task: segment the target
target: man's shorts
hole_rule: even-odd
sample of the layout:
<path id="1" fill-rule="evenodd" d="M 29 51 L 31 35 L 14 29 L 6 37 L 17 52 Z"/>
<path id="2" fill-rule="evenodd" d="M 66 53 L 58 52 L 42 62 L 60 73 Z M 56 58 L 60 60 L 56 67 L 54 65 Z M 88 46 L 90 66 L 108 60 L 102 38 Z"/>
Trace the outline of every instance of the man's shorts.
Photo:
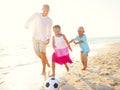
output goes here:
<path id="1" fill-rule="evenodd" d="M 40 52 L 46 52 L 46 45 L 43 41 L 39 40 L 34 40 L 33 38 L 33 44 L 35 52 L 39 53 Z"/>

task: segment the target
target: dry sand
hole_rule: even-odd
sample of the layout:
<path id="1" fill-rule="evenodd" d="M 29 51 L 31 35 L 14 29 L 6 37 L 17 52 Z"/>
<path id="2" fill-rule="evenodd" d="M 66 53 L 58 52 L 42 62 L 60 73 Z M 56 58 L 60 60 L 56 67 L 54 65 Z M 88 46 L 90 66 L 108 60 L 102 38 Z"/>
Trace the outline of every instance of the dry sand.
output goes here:
<path id="1" fill-rule="evenodd" d="M 114 42 L 116 43 L 108 44 L 107 47 L 100 49 L 96 50 L 98 51 L 98 54 L 94 56 L 90 61 L 89 59 L 88 65 L 89 63 L 87 70 L 84 71 L 80 69 L 82 68 L 82 67 L 80 63 L 76 62 L 73 66 L 74 66 L 71 70 L 71 72 L 64 74 L 64 76 L 60 79 L 62 83 L 61 88 L 60 90 L 120 90 L 120 42 Z"/>

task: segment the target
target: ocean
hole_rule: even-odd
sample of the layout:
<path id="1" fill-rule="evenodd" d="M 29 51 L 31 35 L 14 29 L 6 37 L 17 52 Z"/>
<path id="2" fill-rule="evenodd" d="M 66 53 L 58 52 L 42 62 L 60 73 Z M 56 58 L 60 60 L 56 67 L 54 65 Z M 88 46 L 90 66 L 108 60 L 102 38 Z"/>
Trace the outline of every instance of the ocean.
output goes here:
<path id="1" fill-rule="evenodd" d="M 0 42 L 0 83 L 1 85 L 4 81 L 5 76 L 10 73 L 10 71 L 18 67 L 19 67 L 32 64 L 37 63 L 39 63 L 41 61 L 35 54 L 33 48 L 32 41 L 31 39 L 27 40 L 25 39 L 18 42 L 17 40 L 16 43 L 12 44 L 8 44 L 8 43 L 4 45 L 4 43 Z M 90 53 L 90 57 L 93 57 L 97 52 L 93 50 L 98 48 L 102 48 L 104 47 L 106 43 L 119 42 L 120 42 L 120 37 L 103 37 L 101 38 L 88 38 L 88 43 L 90 47 L 91 51 Z M 79 56 L 80 53 L 79 46 L 77 46 L 73 44 L 71 44 L 71 47 L 74 49 L 72 50 L 74 51 L 70 52 L 70 56 L 72 59 L 73 60 L 79 60 L 80 57 Z M 49 44 L 47 48 L 47 55 L 49 62 L 51 62 L 51 58 L 53 50 L 51 46 L 51 44 Z"/>

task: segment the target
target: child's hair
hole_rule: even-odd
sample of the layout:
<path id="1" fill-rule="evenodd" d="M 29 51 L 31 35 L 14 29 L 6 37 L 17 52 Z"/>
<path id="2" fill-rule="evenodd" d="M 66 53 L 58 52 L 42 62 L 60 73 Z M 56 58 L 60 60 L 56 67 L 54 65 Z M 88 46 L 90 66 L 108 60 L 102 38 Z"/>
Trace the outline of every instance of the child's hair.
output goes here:
<path id="1" fill-rule="evenodd" d="M 84 31 L 84 27 L 82 26 L 81 26 L 77 29 L 83 29 Z"/>
<path id="2" fill-rule="evenodd" d="M 78 31 L 82 31 L 85 32 L 84 29 L 83 25 L 82 27 L 81 25 L 78 29 Z"/>
<path id="3" fill-rule="evenodd" d="M 55 25 L 54 24 L 53 29 L 58 28 L 61 30 L 61 29 L 60 25 Z"/>
<path id="4" fill-rule="evenodd" d="M 48 4 L 44 4 L 43 7 L 48 7 L 49 9 L 49 5 Z"/>

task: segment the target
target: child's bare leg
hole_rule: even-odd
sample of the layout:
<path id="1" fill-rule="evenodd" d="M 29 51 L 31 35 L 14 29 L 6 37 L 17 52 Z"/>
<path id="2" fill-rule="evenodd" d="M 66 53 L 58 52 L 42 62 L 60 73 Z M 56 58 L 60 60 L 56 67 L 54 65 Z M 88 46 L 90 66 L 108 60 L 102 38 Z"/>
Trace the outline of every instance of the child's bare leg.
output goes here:
<path id="1" fill-rule="evenodd" d="M 64 64 L 67 71 L 68 73 L 69 69 L 69 68 L 67 64 Z"/>
<path id="2" fill-rule="evenodd" d="M 87 61 L 84 62 L 85 70 L 87 67 Z"/>
<path id="3" fill-rule="evenodd" d="M 88 53 L 84 53 L 83 57 L 84 55 L 84 66 L 83 70 L 85 70 L 87 67 L 87 61 Z"/>
<path id="4" fill-rule="evenodd" d="M 55 74 L 55 63 L 56 62 L 52 61 L 52 72 L 54 76 Z"/>
<path id="5" fill-rule="evenodd" d="M 84 65 L 85 62 L 84 61 L 83 52 L 81 52 L 81 61 L 83 66 L 82 70 L 85 68 Z"/>
<path id="6" fill-rule="evenodd" d="M 55 77 L 55 63 L 56 62 L 52 61 L 52 75 L 48 76 L 51 77 Z"/>
<path id="7" fill-rule="evenodd" d="M 84 68 L 83 66 L 82 70 L 86 70 L 87 66 L 87 61 L 84 61 Z"/>

